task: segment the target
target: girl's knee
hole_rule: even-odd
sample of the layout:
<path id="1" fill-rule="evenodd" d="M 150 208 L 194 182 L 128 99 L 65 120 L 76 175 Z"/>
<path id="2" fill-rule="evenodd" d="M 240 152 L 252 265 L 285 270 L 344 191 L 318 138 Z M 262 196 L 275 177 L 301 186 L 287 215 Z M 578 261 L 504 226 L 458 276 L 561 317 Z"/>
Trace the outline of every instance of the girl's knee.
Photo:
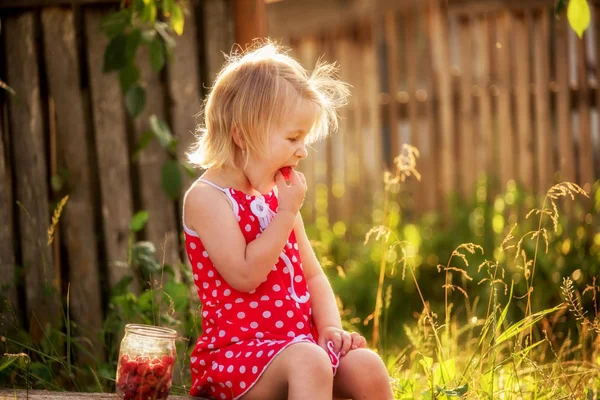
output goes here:
<path id="1" fill-rule="evenodd" d="M 333 375 L 331 362 L 328 355 L 324 349 L 317 345 L 312 343 L 303 342 L 292 345 L 285 350 L 290 360 L 289 366 L 292 374 L 301 372 L 332 379 Z"/>
<path id="2" fill-rule="evenodd" d="M 366 349 L 357 349 L 351 351 L 348 355 L 354 353 L 353 355 L 351 368 L 356 371 L 356 372 L 365 385 L 376 387 L 381 385 L 385 386 L 390 384 L 390 378 L 386 366 L 378 355 L 373 351 Z"/>

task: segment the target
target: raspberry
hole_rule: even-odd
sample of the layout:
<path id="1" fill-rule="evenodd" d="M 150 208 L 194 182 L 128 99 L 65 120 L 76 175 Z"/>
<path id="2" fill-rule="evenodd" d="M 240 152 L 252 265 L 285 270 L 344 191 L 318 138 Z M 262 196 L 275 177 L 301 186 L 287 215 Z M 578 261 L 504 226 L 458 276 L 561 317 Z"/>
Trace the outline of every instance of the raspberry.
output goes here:
<path id="1" fill-rule="evenodd" d="M 162 377 L 165 373 L 167 369 L 163 363 L 162 362 L 157 364 L 152 365 L 152 371 L 156 377 Z"/>
<path id="2" fill-rule="evenodd" d="M 170 366 L 174 364 L 174 357 L 167 355 L 166 355 L 162 357 L 162 361 L 163 363 L 166 367 Z"/>
<path id="3" fill-rule="evenodd" d="M 144 363 L 145 364 L 140 364 L 137 369 L 137 374 L 141 376 L 145 376 L 149 371 L 150 370 L 150 366 L 148 364 Z"/>
<path id="4" fill-rule="evenodd" d="M 290 167 L 284 167 L 280 169 L 280 171 L 286 181 L 290 181 L 292 168 Z"/>
<path id="5" fill-rule="evenodd" d="M 158 380 L 157 377 L 152 374 L 149 374 L 146 378 L 145 383 L 151 387 L 155 386 Z"/>
<path id="6" fill-rule="evenodd" d="M 161 359 L 157 358 L 159 357 L 155 357 L 151 360 L 151 364 L 156 364 L 161 362 Z"/>

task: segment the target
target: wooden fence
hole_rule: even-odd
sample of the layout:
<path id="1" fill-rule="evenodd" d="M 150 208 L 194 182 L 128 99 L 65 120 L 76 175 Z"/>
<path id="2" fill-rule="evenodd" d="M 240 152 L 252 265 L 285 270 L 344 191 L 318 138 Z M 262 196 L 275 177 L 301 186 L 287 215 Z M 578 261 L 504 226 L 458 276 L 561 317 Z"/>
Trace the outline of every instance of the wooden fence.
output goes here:
<path id="1" fill-rule="evenodd" d="M 7 297 L 17 319 L 39 340 L 51 326 L 61 327 L 68 289 L 70 298 L 70 315 L 79 328 L 73 333 L 91 339 L 90 353 L 102 361 L 104 355 L 98 334 L 101 330 L 110 289 L 129 271 L 121 265 L 127 262 L 131 220 L 136 211 L 148 210 L 150 217 L 144 231 L 136 239 L 150 241 L 158 247 L 157 256 L 172 265 L 182 260 L 180 214 L 178 203 L 169 199 L 161 185 L 161 165 L 170 156 L 156 143 L 152 143 L 133 161 L 132 155 L 148 125 L 149 115 L 154 114 L 169 122 L 178 141 L 178 156 L 182 156 L 191 141 L 204 90 L 223 62 L 221 51 L 232 46 L 232 17 L 229 2 L 220 0 L 191 1 L 183 36 L 178 39 L 173 58 L 163 73 L 153 72 L 146 53 L 138 51 L 138 64 L 148 100 L 142 114 L 132 122 L 124 110 L 118 74 L 103 74 L 103 56 L 109 39 L 99 30 L 102 18 L 117 8 L 119 3 L 93 5 L 91 1 L 73 2 L 57 6 L 0 8 L 0 20 L 2 27 L 0 78 L 8 83 L 17 94 L 13 97 L 3 91 L 0 104 L 0 269 L 0 283 L 9 286 L 1 292 Z M 47 244 L 51 213 L 67 193 L 69 197 L 51 245 Z M 8 328 L 11 317 L 3 304 L 2 332 Z M 83 352 L 79 352 L 79 364 L 91 361 Z M 64 181 L 62 188 L 51 185 L 60 179 Z"/>
<path id="2" fill-rule="evenodd" d="M 443 208 L 453 190 L 469 196 L 481 171 L 497 176 L 502 186 L 513 178 L 539 193 L 559 179 L 576 181 L 587 188 L 598 176 L 598 120 L 600 69 L 600 7 L 594 2 L 594 23 L 583 41 L 576 40 L 563 18 L 556 20 L 550 12 L 551 1 L 516 2 L 484 1 L 383 1 L 386 7 L 364 7 L 372 2 L 355 0 L 352 18 L 301 32 L 283 18 L 270 27 L 294 47 L 294 53 L 309 69 L 323 53 L 327 61 L 339 60 L 341 77 L 353 85 L 351 102 L 342 112 L 341 132 L 314 146 L 302 168 L 313 185 L 304 207 L 308 222 L 323 216 L 348 222 L 360 216 L 370 217 L 374 204 L 381 198 L 383 173 L 404 142 L 417 146 L 422 154 L 418 166 L 424 181 L 410 185 L 412 202 L 407 209 L 419 212 Z M 0 8 L 0 78 L 14 89 L 18 96 L 0 95 L 0 283 L 19 320 L 40 340 L 48 326 L 60 326 L 68 292 L 71 317 L 79 324 L 77 334 L 91 339 L 90 352 L 101 361 L 104 356 L 97 334 L 101 329 L 111 287 L 128 271 L 121 266 L 127 258 L 130 219 L 138 210 L 148 210 L 151 216 L 145 230 L 135 238 L 152 241 L 169 264 L 182 260 L 180 204 L 167 198 L 160 184 L 160 168 L 169 155 L 154 143 L 134 161 L 131 156 L 153 113 L 168 121 L 179 142 L 177 155 L 182 156 L 189 142 L 204 93 L 224 60 L 220 51 L 228 51 L 233 43 L 231 3 L 226 0 L 192 0 L 183 37 L 178 39 L 174 57 L 161 75 L 153 72 L 145 54 L 138 54 L 148 100 L 144 113 L 133 122 L 125 113 L 117 75 L 102 74 L 103 56 L 108 39 L 99 32 L 100 19 L 116 7 L 91 0 L 62 1 L 66 6 L 20 7 L 24 3 L 12 0 L 13 8 Z M 283 6 L 298 23 L 315 19 L 299 18 L 293 7 L 332 3 L 314 0 L 288 1 L 270 4 L 266 11 L 273 17 Z M 70 195 L 52 245 L 46 245 L 52 210 L 66 194 Z M 8 327 L 8 315 L 3 314 L 2 329 Z M 80 352 L 78 362 L 92 361 Z M 61 189 L 55 185 L 58 177 L 65 181 Z"/>
<path id="3" fill-rule="evenodd" d="M 580 41 L 568 25 L 565 14 L 558 18 L 553 13 L 554 1 L 513 1 L 459 0 L 444 2 L 432 0 L 419 2 L 397 2 L 404 4 L 363 13 L 348 11 L 348 19 L 332 30 L 331 24 L 315 32 L 314 22 L 298 22 L 294 27 L 291 16 L 300 13 L 278 2 L 279 11 L 268 20 L 272 30 L 295 48 L 300 57 L 309 65 L 324 52 L 326 60 L 339 60 L 342 77 L 354 86 L 352 103 L 343 112 L 342 134 L 331 138 L 306 160 L 308 173 L 315 174 L 315 180 L 330 188 L 329 197 L 333 215 L 346 219 L 364 209 L 364 192 L 369 196 L 382 178 L 382 165 L 389 167 L 405 142 L 421 150 L 418 165 L 423 181 L 407 185 L 411 195 L 406 210 L 418 213 L 445 208 L 449 195 L 455 193 L 467 200 L 474 200 L 476 181 L 485 174 L 494 182 L 493 191 L 505 190 L 508 181 L 516 181 L 528 190 L 542 194 L 555 183 L 566 180 L 576 182 L 589 191 L 600 175 L 600 157 L 598 149 L 600 97 L 600 2 L 592 1 L 592 25 Z M 306 1 L 301 7 L 318 8 L 317 1 Z"/>

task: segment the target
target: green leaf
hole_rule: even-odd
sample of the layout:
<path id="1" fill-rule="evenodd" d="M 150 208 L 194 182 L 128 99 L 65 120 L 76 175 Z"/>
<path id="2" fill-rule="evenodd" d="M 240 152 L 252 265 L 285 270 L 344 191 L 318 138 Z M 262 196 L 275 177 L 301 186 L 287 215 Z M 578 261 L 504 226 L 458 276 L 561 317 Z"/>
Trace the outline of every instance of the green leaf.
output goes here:
<path id="1" fill-rule="evenodd" d="M 442 393 L 450 397 L 461 397 L 465 395 L 467 393 L 468 389 L 468 384 L 465 384 L 465 385 L 457 387 L 453 389 L 446 389 L 442 387 L 437 386 L 436 388 L 439 393 Z"/>
<path id="2" fill-rule="evenodd" d="M 175 3 L 172 8 L 171 19 L 171 26 L 178 36 L 180 36 L 183 34 L 184 24 L 184 19 L 183 12 L 180 6 Z"/>
<path id="3" fill-rule="evenodd" d="M 116 36 L 123 33 L 126 27 L 130 24 L 131 20 L 131 13 L 129 9 L 121 9 L 120 11 L 110 14 L 104 17 L 101 22 L 101 31 L 105 33 L 111 39 Z"/>
<path id="4" fill-rule="evenodd" d="M 567 16 L 570 24 L 579 37 L 581 39 L 585 30 L 587 29 L 590 23 L 590 11 L 589 6 L 587 0 L 570 0 L 567 11 Z"/>
<path id="5" fill-rule="evenodd" d="M 174 1 L 172 0 L 162 0 L 162 5 L 163 13 L 168 17 L 174 5 Z"/>
<path id="6" fill-rule="evenodd" d="M 557 0 L 557 2 L 555 6 L 555 14 L 558 15 L 562 13 L 565 9 L 567 0 Z"/>
<path id="7" fill-rule="evenodd" d="M 144 0 L 144 6 L 142 14 L 142 20 L 149 23 L 153 24 L 155 22 L 156 18 L 156 11 L 157 13 L 156 6 L 154 2 L 155 1 L 146 1 Z"/>
<path id="8" fill-rule="evenodd" d="M 130 115 L 134 118 L 142 111 L 145 105 L 146 101 L 146 95 L 144 89 L 137 85 L 132 87 L 128 90 L 126 94 L 125 101 L 126 107 Z"/>
<path id="9" fill-rule="evenodd" d="M 3 357 L 4 359 L 0 365 L 0 372 L 7 368 L 8 367 L 19 359 L 19 357 Z"/>
<path id="10" fill-rule="evenodd" d="M 132 157 L 132 161 L 137 161 L 138 158 L 140 153 L 146 148 L 154 137 L 154 133 L 150 130 L 148 130 L 143 133 L 139 141 L 138 142 L 137 147 Z"/>
<path id="11" fill-rule="evenodd" d="M 188 302 L 189 290 L 186 285 L 182 283 L 178 283 L 173 280 L 170 280 L 164 284 L 164 292 L 169 295 L 170 299 L 173 301 L 173 305 L 176 311 L 180 312 L 184 312 L 187 307 Z"/>
<path id="12" fill-rule="evenodd" d="M 179 167 L 179 163 L 175 160 L 168 160 L 163 164 L 161 177 L 162 182 L 162 186 L 165 191 L 170 198 L 174 199 L 178 198 L 181 194 L 183 187 L 182 178 L 181 173 Z"/>
<path id="13" fill-rule="evenodd" d="M 140 75 L 139 69 L 133 64 L 130 64 L 123 68 L 119 72 L 119 77 L 121 89 L 123 93 L 127 93 L 130 88 L 138 82 Z"/>
<path id="14" fill-rule="evenodd" d="M 528 329 L 544 318 L 545 315 L 550 314 L 559 310 L 565 307 L 561 304 L 553 308 L 544 310 L 526 317 L 518 322 L 511 326 L 499 335 L 496 341 L 496 346 L 516 335 Z"/>
<path id="15" fill-rule="evenodd" d="M 111 292 L 111 296 L 121 296 L 126 294 L 129 293 L 129 284 L 133 281 L 133 277 L 129 275 L 125 275 L 118 281 L 112 289 Z"/>
<path id="16" fill-rule="evenodd" d="M 112 38 L 107 46 L 104 56 L 104 65 L 103 70 L 105 73 L 117 70 L 124 68 L 127 64 L 126 50 L 127 40 L 127 36 L 121 34 Z"/>
<path id="17" fill-rule="evenodd" d="M 166 149 L 171 151 L 175 149 L 174 148 L 176 142 L 173 136 L 167 123 L 155 115 L 152 115 L 149 120 L 149 124 L 152 131 L 158 140 L 161 146 Z"/>
<path id="18" fill-rule="evenodd" d="M 434 373 L 434 377 L 433 381 L 435 385 L 445 385 L 452 380 L 453 380 L 456 374 L 456 370 L 455 363 L 454 359 L 449 359 L 439 364 Z"/>
<path id="19" fill-rule="evenodd" d="M 137 49 L 142 42 L 143 38 L 142 32 L 139 28 L 130 33 L 127 38 L 127 42 L 125 50 L 125 55 L 128 63 L 133 63 Z"/>
<path id="20" fill-rule="evenodd" d="M 433 363 L 433 359 L 429 357 L 425 356 L 423 356 L 423 357 L 420 361 L 421 366 L 422 366 L 424 371 L 429 378 L 432 369 Z"/>
<path id="21" fill-rule="evenodd" d="M 150 42 L 149 47 L 149 51 L 150 61 L 153 68 L 157 72 L 161 70 L 165 64 L 164 47 L 162 41 L 158 38 L 156 38 Z"/>
<path id="22" fill-rule="evenodd" d="M 130 224 L 130 229 L 134 232 L 138 232 L 143 229 L 148 220 L 149 216 L 149 212 L 145 210 L 143 210 L 138 212 L 134 215 Z"/>

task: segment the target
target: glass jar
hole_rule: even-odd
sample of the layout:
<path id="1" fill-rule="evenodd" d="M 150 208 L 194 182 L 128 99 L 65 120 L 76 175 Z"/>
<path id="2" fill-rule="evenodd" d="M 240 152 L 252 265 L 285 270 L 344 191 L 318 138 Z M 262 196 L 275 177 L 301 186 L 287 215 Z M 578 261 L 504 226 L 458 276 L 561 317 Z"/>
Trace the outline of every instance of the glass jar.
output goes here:
<path id="1" fill-rule="evenodd" d="M 148 325 L 136 324 L 126 324 L 125 329 L 125 334 L 121 342 L 116 377 L 117 394 L 121 398 L 127 400 L 144 400 L 167 399 L 171 386 L 176 353 L 175 341 L 178 333 L 172 329 Z"/>

